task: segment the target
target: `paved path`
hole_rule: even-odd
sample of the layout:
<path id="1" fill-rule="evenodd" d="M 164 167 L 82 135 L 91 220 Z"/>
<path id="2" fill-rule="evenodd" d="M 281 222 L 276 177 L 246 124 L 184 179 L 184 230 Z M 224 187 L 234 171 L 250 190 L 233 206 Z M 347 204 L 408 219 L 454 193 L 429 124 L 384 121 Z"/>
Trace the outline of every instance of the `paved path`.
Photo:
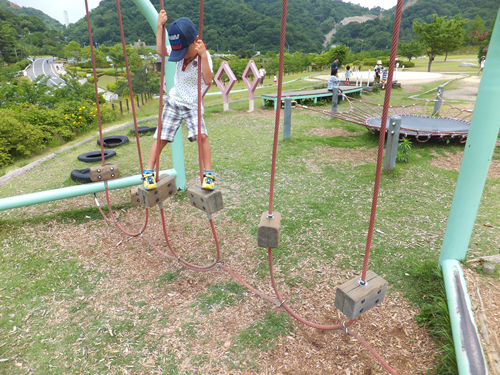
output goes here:
<path id="1" fill-rule="evenodd" d="M 47 86 L 52 87 L 61 85 L 65 85 L 64 80 L 59 77 L 58 69 L 54 63 L 54 59 L 51 57 L 47 57 L 45 58 L 40 58 L 35 60 L 32 65 L 28 68 L 27 73 L 29 78 L 33 81 L 42 75 L 48 77 Z"/>

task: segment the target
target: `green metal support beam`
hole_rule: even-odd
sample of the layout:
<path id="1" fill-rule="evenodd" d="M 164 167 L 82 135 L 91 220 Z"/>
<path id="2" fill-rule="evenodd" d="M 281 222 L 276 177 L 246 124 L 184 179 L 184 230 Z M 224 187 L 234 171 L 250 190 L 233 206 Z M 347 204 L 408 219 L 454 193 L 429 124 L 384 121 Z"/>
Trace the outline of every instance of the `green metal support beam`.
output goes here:
<path id="1" fill-rule="evenodd" d="M 92 183 L 45 191 L 6 198 L 0 200 L 0 211 L 38 204 L 47 202 L 75 197 L 105 191 L 105 182 L 97 182 Z M 111 190 L 139 185 L 142 185 L 142 175 L 136 175 L 134 176 L 111 180 L 108 181 L 108 189 Z M 169 170 L 160 171 L 160 174 L 168 174 L 174 177 L 177 177 L 177 172 L 171 169 Z"/>

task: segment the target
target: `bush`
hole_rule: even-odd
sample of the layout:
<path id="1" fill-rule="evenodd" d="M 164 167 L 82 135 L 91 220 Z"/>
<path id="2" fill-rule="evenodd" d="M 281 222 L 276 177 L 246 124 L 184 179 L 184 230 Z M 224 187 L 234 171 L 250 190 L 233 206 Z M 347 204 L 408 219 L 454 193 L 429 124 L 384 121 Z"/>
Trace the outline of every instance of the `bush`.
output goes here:
<path id="1" fill-rule="evenodd" d="M 31 153 L 39 151 L 44 148 L 44 141 L 48 135 L 44 133 L 43 129 L 37 127 L 17 120 L 12 113 L 4 113 L 12 111 L 5 111 L 2 115 L 2 120 L 0 123 L 0 166 L 4 166 L 12 162 L 13 158 L 29 156 Z"/>
<path id="2" fill-rule="evenodd" d="M 410 68 L 415 66 L 415 63 L 412 61 L 399 61 L 400 65 L 401 68 L 404 65 L 405 68 Z"/>

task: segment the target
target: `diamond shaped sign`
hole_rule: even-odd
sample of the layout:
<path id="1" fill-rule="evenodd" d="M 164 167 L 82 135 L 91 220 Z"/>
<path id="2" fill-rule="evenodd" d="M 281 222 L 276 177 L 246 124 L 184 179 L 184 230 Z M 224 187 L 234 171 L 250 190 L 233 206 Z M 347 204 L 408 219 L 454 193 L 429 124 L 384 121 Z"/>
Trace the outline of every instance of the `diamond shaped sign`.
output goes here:
<path id="1" fill-rule="evenodd" d="M 254 93 L 260 81 L 260 75 L 256 65 L 252 59 L 248 63 L 242 76 L 244 82 L 249 92 L 249 100 L 253 100 L 254 98 Z M 254 76 L 254 80 L 252 84 L 248 78 L 250 71 L 251 71 L 252 71 Z"/>
<path id="2" fill-rule="evenodd" d="M 218 71 L 215 76 L 214 80 L 216 84 L 222 93 L 223 97 L 223 103 L 224 111 L 226 111 L 230 108 L 228 107 L 229 99 L 229 93 L 233 87 L 236 81 L 236 78 L 229 65 L 225 60 L 221 65 Z M 224 72 L 225 72 L 229 79 L 227 86 L 226 87 L 222 81 L 221 82 L 221 78 Z"/>

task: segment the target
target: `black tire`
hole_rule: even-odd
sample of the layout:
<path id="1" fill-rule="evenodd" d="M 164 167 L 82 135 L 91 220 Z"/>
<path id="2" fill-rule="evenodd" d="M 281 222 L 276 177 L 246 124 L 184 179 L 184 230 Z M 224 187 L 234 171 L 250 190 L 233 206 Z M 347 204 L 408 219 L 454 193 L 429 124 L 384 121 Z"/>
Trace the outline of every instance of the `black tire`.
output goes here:
<path id="1" fill-rule="evenodd" d="M 125 136 L 118 135 L 116 136 L 109 136 L 103 137 L 103 146 L 107 148 L 112 148 L 120 146 L 125 144 L 129 142 L 129 138 Z M 97 139 L 97 145 L 100 146 L 100 139 Z"/>
<path id="2" fill-rule="evenodd" d="M 88 152 L 80 155 L 78 156 L 78 160 L 88 163 L 98 162 L 102 160 L 101 151 L 91 151 L 93 152 Z M 108 159 L 116 155 L 116 152 L 112 150 L 104 150 L 104 159 Z"/>
<path id="3" fill-rule="evenodd" d="M 90 173 L 90 168 L 83 168 L 85 169 L 75 170 L 72 171 L 70 176 L 73 181 L 84 183 L 89 183 L 94 182 L 91 180 Z"/>
<path id="4" fill-rule="evenodd" d="M 138 133 L 141 134 L 153 133 L 155 132 L 157 127 L 150 127 L 142 126 L 138 126 Z M 130 129 L 131 133 L 135 134 L 135 129 L 134 127 Z"/>

